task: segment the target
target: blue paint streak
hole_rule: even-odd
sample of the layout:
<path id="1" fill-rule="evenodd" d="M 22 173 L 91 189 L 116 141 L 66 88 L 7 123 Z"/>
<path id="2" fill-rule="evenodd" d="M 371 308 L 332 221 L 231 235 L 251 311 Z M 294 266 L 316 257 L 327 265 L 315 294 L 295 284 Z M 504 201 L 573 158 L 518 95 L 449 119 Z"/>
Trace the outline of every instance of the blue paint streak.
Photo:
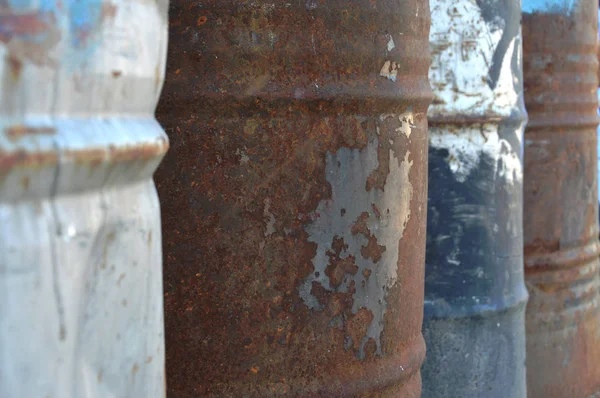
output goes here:
<path id="1" fill-rule="evenodd" d="M 69 0 L 68 5 L 69 9 L 70 27 L 73 40 L 73 44 L 76 48 L 80 48 L 86 44 L 91 44 L 89 43 L 85 43 L 99 26 L 102 18 L 102 6 L 103 0 Z M 86 39 L 82 40 L 84 35 Z"/>
<path id="2" fill-rule="evenodd" d="M 57 4 L 58 0 L 7 0 L 9 8 L 16 11 L 36 11 L 40 13 L 52 13 L 56 12 L 57 8 Z"/>
<path id="3" fill-rule="evenodd" d="M 522 0 L 522 11 L 525 13 L 543 12 L 546 13 L 563 13 L 570 14 L 574 8 L 576 4 L 576 0 Z"/>

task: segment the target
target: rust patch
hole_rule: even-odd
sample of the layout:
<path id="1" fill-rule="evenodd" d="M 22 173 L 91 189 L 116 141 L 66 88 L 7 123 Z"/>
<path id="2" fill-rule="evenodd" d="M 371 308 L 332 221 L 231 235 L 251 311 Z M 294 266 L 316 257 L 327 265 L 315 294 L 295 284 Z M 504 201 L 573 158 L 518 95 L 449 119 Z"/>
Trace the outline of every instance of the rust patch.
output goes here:
<path id="1" fill-rule="evenodd" d="M 371 235 L 367 238 L 368 240 L 368 244 L 362 247 L 361 252 L 362 256 L 366 259 L 372 259 L 376 263 L 381 259 L 381 255 L 386 249 L 386 247 L 378 244 L 375 236 Z"/>
<path id="2" fill-rule="evenodd" d="M 100 18 L 103 20 L 109 19 L 113 19 L 115 18 L 117 14 L 118 8 L 114 3 L 110 2 L 103 2 L 102 4 L 101 13 L 102 17 Z"/>
<path id="3" fill-rule="evenodd" d="M 6 44 L 11 62 L 30 62 L 39 66 L 56 66 L 56 61 L 49 56 L 50 52 L 56 45 L 59 41 L 61 36 L 60 31 L 55 25 L 56 19 L 54 15 L 49 13 L 39 13 L 17 14 L 6 8 L 0 8 L 0 42 Z"/>
<path id="4" fill-rule="evenodd" d="M 7 137 L 12 141 L 16 141 L 22 138 L 27 136 L 46 135 L 56 135 L 56 129 L 50 126 L 42 127 L 37 127 L 21 125 L 16 125 L 14 126 L 5 127 L 4 131 Z"/>
<path id="5" fill-rule="evenodd" d="M 348 328 L 347 326 L 348 333 L 351 339 L 351 343 L 354 350 L 358 351 L 361 345 L 361 343 L 366 336 L 367 330 L 369 325 L 372 321 L 374 317 L 372 313 L 368 310 L 362 307 L 355 315 L 351 316 L 348 322 Z"/>
<path id="6" fill-rule="evenodd" d="M 205 16 L 199 16 L 197 20 L 196 25 L 199 27 L 203 25 L 207 22 L 207 17 Z"/>
<path id="7" fill-rule="evenodd" d="M 63 150 L 64 156 L 71 159 L 75 162 L 81 164 L 88 164 L 92 166 L 97 166 L 104 163 L 125 163 L 135 161 L 145 161 L 163 156 L 168 151 L 168 141 L 161 137 L 153 143 L 142 143 L 138 145 L 126 147 L 117 147 L 109 144 L 108 148 L 93 148 L 82 150 Z"/>
<path id="8" fill-rule="evenodd" d="M 14 80 L 18 80 L 20 78 L 23 67 L 23 63 L 19 60 L 9 56 L 6 58 L 6 62 L 8 63 L 10 71 L 11 71 L 11 75 Z"/>
<path id="9" fill-rule="evenodd" d="M 155 80 L 155 91 L 158 91 L 160 87 L 163 77 L 160 70 L 160 67 L 157 65 L 154 70 Z"/>
<path id="10" fill-rule="evenodd" d="M 341 284 L 346 274 L 355 275 L 359 268 L 354 261 L 355 259 L 352 255 L 345 258 L 341 258 L 340 255 L 343 249 L 348 247 L 343 242 L 343 238 L 336 238 L 332 244 L 333 251 L 329 251 L 327 254 L 330 259 L 329 264 L 325 271 L 325 273 L 329 278 L 331 286 L 337 287 Z"/>
<path id="11" fill-rule="evenodd" d="M 112 76 L 115 78 L 117 78 L 121 76 L 122 75 L 122 71 L 117 70 L 113 70 L 112 72 Z"/>
<path id="12" fill-rule="evenodd" d="M 15 168 L 26 168 L 36 170 L 51 165 L 57 164 L 58 160 L 58 154 L 55 152 L 28 152 L 24 150 L 20 150 L 15 152 L 5 152 L 0 149 L 0 179 Z"/>

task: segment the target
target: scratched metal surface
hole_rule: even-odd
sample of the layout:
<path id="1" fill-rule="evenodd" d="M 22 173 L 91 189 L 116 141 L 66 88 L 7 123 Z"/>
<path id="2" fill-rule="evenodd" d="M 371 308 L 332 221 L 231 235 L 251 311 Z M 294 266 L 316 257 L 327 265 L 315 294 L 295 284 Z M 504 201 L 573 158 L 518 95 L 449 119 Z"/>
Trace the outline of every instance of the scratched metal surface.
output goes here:
<path id="1" fill-rule="evenodd" d="M 591 397 L 600 392 L 600 334 L 598 260 L 600 246 L 598 242 L 597 141 L 597 55 L 598 3 L 592 0 L 543 2 L 527 1 L 523 3 L 524 71 L 525 97 L 530 119 L 525 135 L 524 244 L 526 280 L 530 295 L 527 311 L 527 363 L 528 397 Z"/>
<path id="2" fill-rule="evenodd" d="M 169 57 L 167 82 L 157 115 L 169 135 L 173 147 L 155 176 L 163 208 L 168 392 L 170 397 L 208 396 L 223 397 L 261 396 L 420 397 L 421 386 L 420 367 L 426 350 L 421 336 L 426 199 L 427 139 L 426 110 L 432 96 L 426 76 L 429 65 L 429 6 L 425 0 L 376 0 L 360 2 L 314 0 L 288 1 L 171 1 Z"/>
<path id="3" fill-rule="evenodd" d="M 54 1 L 0 0 L 0 299 L 0 397 L 90 398 L 95 397 L 162 397 L 165 390 L 160 214 L 157 195 L 151 177 L 168 147 L 167 137 L 152 115 L 164 80 L 167 37 L 167 3 L 88 0 Z"/>
<path id="4" fill-rule="evenodd" d="M 526 397 L 524 308 L 527 298 L 522 269 L 522 137 L 526 116 L 523 104 L 520 17 L 520 1 L 431 0 L 432 24 L 430 36 L 432 63 L 429 74 L 435 97 L 429 112 L 429 186 L 424 320 L 423 332 L 427 346 L 427 356 L 423 368 L 423 397 L 487 397 Z"/>

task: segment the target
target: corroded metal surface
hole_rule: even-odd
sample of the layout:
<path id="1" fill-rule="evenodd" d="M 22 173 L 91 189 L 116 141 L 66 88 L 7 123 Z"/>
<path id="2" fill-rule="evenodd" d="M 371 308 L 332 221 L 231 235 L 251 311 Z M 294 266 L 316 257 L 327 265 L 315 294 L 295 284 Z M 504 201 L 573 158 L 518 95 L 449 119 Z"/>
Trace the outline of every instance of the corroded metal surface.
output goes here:
<path id="1" fill-rule="evenodd" d="M 523 4 L 524 67 L 525 98 L 530 120 L 525 134 L 524 243 L 526 281 L 530 295 L 527 311 L 527 364 L 529 397 L 589 397 L 600 392 L 600 336 L 598 258 L 600 247 L 598 241 L 597 171 L 597 59 L 596 53 L 597 33 L 597 3 L 589 0 L 571 2 L 559 1 L 542 6 L 526 0 Z"/>
<path id="2" fill-rule="evenodd" d="M 424 319 L 423 332 L 427 346 L 427 357 L 423 367 L 423 397 L 522 398 L 526 393 L 525 366 L 525 328 L 524 311 L 527 298 L 522 266 L 522 134 L 526 117 L 522 97 L 522 79 L 520 19 L 520 1 L 431 0 L 432 24 L 430 36 L 432 64 L 429 74 L 435 97 L 429 112 L 429 187 Z"/>
<path id="3" fill-rule="evenodd" d="M 597 128 L 597 135 L 599 139 L 597 141 L 597 165 L 598 175 L 600 175 L 600 124 Z M 599 44 L 597 47 L 597 58 L 600 64 L 600 28 L 598 38 L 599 40 Z M 598 198 L 599 218 L 600 216 L 600 184 L 598 184 Z M 597 93 L 597 97 L 600 103 L 600 87 L 598 87 Z M 599 81 L 600 86 L 600 66 L 597 70 L 597 74 Z M 600 27 L 600 6 L 598 9 L 599 25 L 599 29 Z M 600 116 L 600 108 L 598 108 L 598 113 Z"/>
<path id="4" fill-rule="evenodd" d="M 157 195 L 151 177 L 168 147 L 166 135 L 153 117 L 165 70 L 167 37 L 166 2 L 143 2 L 87 0 L 68 1 L 0 1 L 0 281 L 2 300 L 0 307 L 0 397 L 72 398 L 121 397 L 163 397 L 165 389 L 160 215 Z"/>
<path id="5" fill-rule="evenodd" d="M 171 138 L 172 150 L 157 174 L 156 180 L 163 208 L 168 389 L 171 397 L 208 396 L 369 396 L 419 397 L 421 388 L 420 367 L 426 350 L 421 336 L 426 198 L 427 129 L 426 112 L 431 95 L 427 79 L 429 10 L 426 0 L 376 0 L 361 2 L 310 0 L 283 2 L 261 1 L 178 1 L 171 2 L 168 82 L 157 114 Z"/>

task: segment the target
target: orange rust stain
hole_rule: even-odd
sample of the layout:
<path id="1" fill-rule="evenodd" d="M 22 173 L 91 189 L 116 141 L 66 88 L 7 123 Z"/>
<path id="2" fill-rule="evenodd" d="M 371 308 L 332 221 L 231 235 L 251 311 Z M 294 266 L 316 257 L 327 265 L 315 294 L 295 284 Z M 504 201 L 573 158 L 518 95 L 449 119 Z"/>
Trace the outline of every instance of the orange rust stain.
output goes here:
<path id="1" fill-rule="evenodd" d="M 49 55 L 49 51 L 56 46 L 60 39 L 61 35 L 59 30 L 56 26 L 56 19 L 53 14 L 36 12 L 17 15 L 0 9 L 0 25 L 2 29 L 0 33 L 0 41 L 6 44 L 9 59 L 15 60 L 19 62 L 27 61 L 39 66 L 56 66 L 55 60 L 51 59 Z"/>
<path id="2" fill-rule="evenodd" d="M 347 324 L 348 333 L 352 339 L 352 343 L 354 350 L 359 350 L 363 337 L 366 336 L 367 330 L 369 325 L 372 321 L 374 317 L 371 311 L 365 308 L 361 308 L 357 313 L 349 318 Z"/>
<path id="3" fill-rule="evenodd" d="M 56 128 L 48 126 L 40 127 L 36 127 L 21 125 L 15 125 L 4 128 L 4 130 L 8 138 L 12 141 L 17 140 L 25 136 L 32 135 L 54 135 L 56 132 Z"/>
<path id="4" fill-rule="evenodd" d="M 18 80 L 20 77 L 22 71 L 23 65 L 23 63 L 19 60 L 10 56 L 6 58 L 6 62 L 8 63 L 9 68 L 11 72 L 11 75 L 14 80 Z"/>
<path id="5" fill-rule="evenodd" d="M 11 169 L 19 167 L 20 168 L 39 168 L 50 165 L 55 165 L 58 161 L 58 156 L 56 152 L 46 152 L 30 153 L 23 150 L 15 152 L 8 152 L 0 151 L 0 177 L 4 176 L 9 173 Z"/>
<path id="6" fill-rule="evenodd" d="M 120 148 L 110 144 L 109 149 L 103 148 L 94 148 L 90 149 L 73 151 L 74 150 L 68 150 L 64 152 L 65 156 L 70 157 L 75 163 L 97 166 L 103 163 L 117 163 L 134 161 L 139 160 L 149 160 L 164 155 L 168 148 L 168 142 L 162 137 L 156 142 L 139 144 L 141 145 Z"/>
<path id="7" fill-rule="evenodd" d="M 116 16 L 117 12 L 118 9 L 116 5 L 110 2 L 108 2 L 102 4 L 102 11 L 101 9 L 102 16 L 102 20 L 108 19 L 112 19 Z"/>
<path id="8" fill-rule="evenodd" d="M 155 68 L 155 91 L 158 91 L 161 81 L 161 75 L 159 66 L 157 65 Z"/>
<path id="9" fill-rule="evenodd" d="M 2 26 L 2 31 L 0 34 L 0 41 L 7 42 L 14 36 L 32 36 L 41 34 L 46 32 L 51 28 L 45 21 L 50 15 L 42 14 L 36 12 L 27 14 L 20 14 L 4 13 L 0 12 L 0 26 Z"/>
<path id="10" fill-rule="evenodd" d="M 197 26 L 199 27 L 203 25 L 207 22 L 207 17 L 205 16 L 199 16 L 197 20 Z"/>
<path id="11" fill-rule="evenodd" d="M 381 259 L 382 255 L 386 250 L 386 247 L 378 244 L 377 238 L 373 235 L 368 235 L 368 242 L 366 246 L 362 246 L 361 250 L 361 254 L 363 258 L 367 259 L 371 258 L 373 262 L 377 263 Z"/>

